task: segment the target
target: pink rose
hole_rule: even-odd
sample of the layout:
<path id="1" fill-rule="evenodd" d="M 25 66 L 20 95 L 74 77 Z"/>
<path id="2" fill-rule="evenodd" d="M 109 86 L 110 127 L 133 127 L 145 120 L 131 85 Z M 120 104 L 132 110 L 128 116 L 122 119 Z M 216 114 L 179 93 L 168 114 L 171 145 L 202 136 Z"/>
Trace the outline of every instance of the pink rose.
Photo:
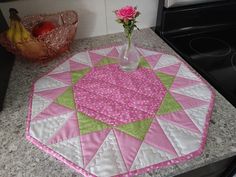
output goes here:
<path id="1" fill-rule="evenodd" d="M 135 8 L 131 6 L 126 6 L 120 9 L 115 11 L 115 13 L 118 19 L 123 20 L 130 20 L 134 19 L 137 13 L 137 12 L 136 8 Z"/>

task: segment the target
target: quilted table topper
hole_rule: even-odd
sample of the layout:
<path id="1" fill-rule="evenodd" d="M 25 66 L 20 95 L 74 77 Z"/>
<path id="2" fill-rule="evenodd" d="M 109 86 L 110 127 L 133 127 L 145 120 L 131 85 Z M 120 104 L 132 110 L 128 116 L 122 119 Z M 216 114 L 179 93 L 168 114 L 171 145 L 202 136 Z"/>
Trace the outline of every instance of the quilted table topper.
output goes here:
<path id="1" fill-rule="evenodd" d="M 174 56 L 169 55 L 141 48 L 137 48 L 140 53 L 140 61 L 138 69 L 133 72 L 124 72 L 120 70 L 117 61 L 121 47 L 115 46 L 107 48 L 89 51 L 79 53 L 66 60 L 52 71 L 46 74 L 34 83 L 30 102 L 26 133 L 27 139 L 44 151 L 50 154 L 85 176 L 132 176 L 193 158 L 201 153 L 205 145 L 209 120 L 212 111 L 214 96 L 209 86 L 182 61 Z"/>

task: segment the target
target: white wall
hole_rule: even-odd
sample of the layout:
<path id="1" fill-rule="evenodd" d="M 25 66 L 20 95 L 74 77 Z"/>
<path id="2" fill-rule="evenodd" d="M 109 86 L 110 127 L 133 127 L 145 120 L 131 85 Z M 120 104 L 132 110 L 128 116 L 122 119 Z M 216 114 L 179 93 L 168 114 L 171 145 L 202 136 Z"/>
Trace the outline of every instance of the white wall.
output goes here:
<path id="1" fill-rule="evenodd" d="M 142 15 L 137 18 L 139 22 L 137 25 L 141 28 L 143 28 L 155 26 L 157 13 L 158 0 L 20 0 L 16 1 L 8 2 L 4 3 L 0 3 L 0 7 L 2 11 L 7 20 L 9 15 L 8 10 L 11 6 L 15 8 L 20 12 L 20 16 L 42 13 L 51 13 L 71 9 L 77 11 L 79 15 L 79 24 L 77 33 L 76 37 L 79 38 L 89 37 L 103 35 L 123 31 L 121 25 L 115 22 L 115 16 L 113 12 L 114 10 L 126 5 L 132 5 L 137 6 Z"/>

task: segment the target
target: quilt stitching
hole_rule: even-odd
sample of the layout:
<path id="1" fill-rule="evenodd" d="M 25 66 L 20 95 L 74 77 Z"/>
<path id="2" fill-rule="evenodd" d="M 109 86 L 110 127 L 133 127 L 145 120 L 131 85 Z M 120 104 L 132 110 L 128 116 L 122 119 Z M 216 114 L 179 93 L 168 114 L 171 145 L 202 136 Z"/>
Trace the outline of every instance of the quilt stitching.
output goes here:
<path id="1" fill-rule="evenodd" d="M 175 116 L 179 115 L 179 112 L 182 111 L 186 112 L 187 110 L 191 109 L 192 111 L 196 110 L 203 105 L 207 107 L 205 112 L 201 114 L 202 123 L 198 125 L 194 121 L 196 118 L 196 115 L 188 114 L 185 115 L 188 116 L 184 118 L 187 120 L 188 118 L 188 123 L 190 123 L 190 125 L 184 125 L 187 126 L 193 127 L 193 125 L 199 129 L 199 133 L 194 132 L 194 131 L 183 126 L 179 126 L 173 122 L 164 119 L 165 117 L 160 120 L 158 119 L 159 114 L 158 113 L 156 118 L 155 114 L 151 119 L 152 120 L 150 124 L 149 124 L 147 128 L 147 132 L 144 131 L 144 132 L 139 135 L 139 138 L 135 137 L 139 133 L 135 133 L 133 137 L 131 132 L 139 131 L 138 130 L 140 129 L 139 125 L 145 126 L 144 125 L 145 120 L 150 119 L 150 117 L 145 117 L 145 119 L 138 119 L 132 122 L 124 122 L 120 125 L 116 126 L 110 126 L 109 128 L 109 125 L 105 123 L 108 127 L 107 129 L 103 130 L 103 129 L 96 132 L 91 132 L 90 130 L 86 136 L 91 137 L 90 134 L 94 137 L 99 136 L 100 132 L 106 131 L 113 132 L 115 139 L 113 143 L 112 147 L 108 147 L 112 145 L 110 144 L 109 144 L 108 140 L 106 140 L 108 144 L 106 144 L 106 148 L 112 148 L 114 152 L 114 153 L 118 153 L 121 155 L 122 159 L 120 159 L 116 162 L 113 162 L 109 164 L 104 164 L 103 163 L 105 171 L 105 166 L 107 167 L 117 169 L 119 171 L 120 172 L 114 175 L 121 176 L 130 176 L 139 174 L 149 170 L 176 163 L 186 160 L 193 157 L 197 155 L 202 151 L 206 137 L 206 133 L 209 122 L 209 117 L 212 110 L 213 104 L 213 100 L 214 96 L 212 92 L 206 84 L 204 82 L 204 87 L 201 87 L 199 95 L 201 96 L 201 98 L 205 95 L 211 99 L 209 100 L 208 100 L 204 98 L 204 101 L 200 100 L 199 99 L 196 95 L 197 94 L 198 96 L 198 92 L 194 93 L 195 99 L 191 98 L 191 94 L 190 93 L 195 90 L 199 90 L 198 86 L 202 85 L 203 81 L 197 76 L 188 68 L 187 68 L 186 64 L 182 62 L 178 59 L 177 58 L 170 55 L 166 55 L 158 52 L 141 49 L 139 49 L 141 52 L 145 57 L 142 57 L 142 63 L 138 66 L 141 67 L 145 67 L 149 68 L 144 70 L 149 70 L 150 66 L 155 69 L 152 71 L 157 79 L 159 77 L 157 73 L 162 73 L 168 75 L 171 73 L 177 72 L 173 75 L 169 75 L 175 78 L 171 81 L 172 82 L 168 81 L 166 86 L 160 78 L 160 80 L 166 90 L 166 92 L 163 97 L 159 104 L 159 105 L 154 112 L 155 113 L 159 111 L 160 111 L 161 107 L 163 106 L 164 98 L 168 94 L 172 95 L 171 96 L 180 107 L 180 109 L 173 110 L 170 112 L 165 112 L 165 114 L 161 114 L 160 116 L 169 116 L 168 119 L 171 119 L 170 114 L 175 117 L 173 117 L 173 121 L 179 121 L 176 123 L 180 124 L 184 124 L 183 119 L 176 119 Z M 161 125 L 161 129 L 166 136 L 166 141 L 168 141 L 173 147 L 173 148 L 179 152 L 181 152 L 177 157 L 172 155 L 167 151 L 164 150 L 166 149 L 159 149 L 158 146 L 150 144 L 144 147 L 146 148 L 150 147 L 154 149 L 148 149 L 153 151 L 155 148 L 156 152 L 160 152 L 158 156 L 164 160 L 160 159 L 160 163 L 150 165 L 150 163 L 153 157 L 148 157 L 150 158 L 150 162 L 146 161 L 142 162 L 143 163 L 141 166 L 136 164 L 140 163 L 142 163 L 137 161 L 139 161 L 141 156 L 137 159 L 139 152 L 144 154 L 145 156 L 145 151 L 142 151 L 142 144 L 147 142 L 146 141 L 146 137 L 147 139 L 149 137 L 149 143 L 154 134 L 152 136 L 146 136 L 149 135 L 154 132 L 149 132 L 149 130 L 155 120 L 157 121 L 155 122 L 162 121 L 166 121 L 168 126 L 173 127 L 171 131 L 174 131 L 170 133 L 174 133 L 177 133 L 175 137 L 171 137 L 171 141 L 167 135 L 168 134 L 170 134 L 169 129 L 168 127 L 162 126 Z M 27 138 L 32 142 L 46 151 L 52 154 L 57 158 L 62 161 L 86 176 L 99 176 L 99 174 L 103 171 L 96 171 L 96 169 L 92 175 L 90 169 L 83 167 L 79 167 L 77 163 L 73 165 L 73 159 L 72 162 L 67 160 L 65 155 L 63 159 L 61 156 L 63 156 L 63 152 L 57 152 L 57 150 L 52 147 L 50 148 L 53 148 L 49 150 L 46 146 L 48 145 L 43 145 L 45 141 L 46 140 L 42 140 L 40 143 L 41 140 L 37 140 L 37 134 L 31 134 L 29 130 L 30 130 L 30 125 L 31 113 L 29 113 L 27 128 Z M 116 132 L 114 131 L 117 131 L 126 134 L 131 137 L 136 139 L 142 143 L 138 149 L 139 150 L 135 150 L 136 155 L 132 162 L 132 166 L 135 163 L 137 168 L 131 168 L 127 167 L 123 155 L 127 155 L 126 156 L 125 158 L 129 158 L 129 154 L 126 153 L 124 149 L 120 149 L 119 142 L 119 141 L 116 136 Z M 114 65 L 112 61 L 111 63 L 108 58 L 113 56 L 106 57 L 107 56 L 93 55 L 87 55 L 87 60 L 91 61 L 95 67 L 102 67 L 112 65 Z M 181 141 L 182 145 L 186 141 L 187 143 L 187 140 L 182 141 L 181 139 L 178 139 L 178 141 L 172 141 L 179 137 L 182 137 L 178 135 L 178 131 L 180 132 L 184 132 L 186 134 L 182 136 L 185 136 L 189 134 L 187 133 L 192 134 L 188 137 L 195 137 L 194 135 L 196 135 L 196 141 L 194 139 L 190 140 L 195 143 L 195 147 L 194 151 L 189 147 L 184 144 L 185 148 L 188 148 L 186 149 L 181 149 L 183 148 L 181 144 L 179 144 Z M 141 90 L 144 89 L 144 84 L 138 84 L 138 89 L 137 86 L 137 80 L 136 82 L 136 86 L 137 90 L 132 90 L 136 93 L 133 93 L 135 99 L 138 95 L 141 99 L 142 98 L 141 94 L 145 97 L 158 97 L 158 93 L 152 94 L 154 93 L 148 94 L 147 94 L 150 90 L 149 88 L 145 90 Z M 76 71 L 74 69 L 79 66 L 75 66 L 71 70 L 67 66 L 71 67 L 75 64 L 78 63 L 79 59 L 78 60 L 74 60 L 72 56 L 73 62 L 70 62 L 70 66 L 65 65 L 64 62 L 60 67 L 59 65 L 59 69 L 54 69 L 54 71 L 58 71 L 56 73 L 60 72 L 61 73 L 67 73 L 68 71 L 72 74 L 72 72 L 78 72 L 82 70 L 83 69 L 80 69 Z M 37 131 L 43 131 L 43 127 L 37 127 L 38 123 L 39 125 L 41 121 L 41 119 L 45 122 L 46 122 L 50 123 L 49 118 L 46 117 L 44 118 L 37 118 L 37 121 L 33 121 L 31 125 L 34 125 L 35 130 L 31 130 L 31 132 L 36 130 L 37 128 Z M 85 164 L 84 158 L 85 154 L 82 152 L 88 153 L 89 148 L 89 144 L 82 145 L 80 137 L 85 135 L 79 135 L 78 137 L 80 140 L 80 145 L 83 163 L 85 167 Z M 192 88 L 187 93 L 181 92 L 181 94 L 185 96 L 184 97 L 180 95 L 176 95 L 173 93 L 178 93 L 178 90 L 182 88 Z M 86 165 L 87 167 L 91 162 L 93 165 L 93 158 L 97 158 L 97 152 L 100 148 L 101 146 L 96 147 L 95 152 L 93 152 L 93 154 L 92 158 Z M 133 129 L 127 129 L 124 131 L 118 128 L 125 124 L 129 125 L 128 124 L 132 125 Z M 140 82 L 145 82 L 151 84 L 153 84 L 148 82 L 150 81 L 145 80 L 145 77 L 151 77 L 147 74 L 141 75 L 139 83 Z M 55 75 L 52 79 L 63 83 L 63 79 L 68 77 L 58 77 L 58 81 L 57 79 L 57 75 Z M 172 88 L 172 86 L 177 78 L 181 78 L 183 77 L 185 79 L 179 79 L 178 82 L 178 88 Z M 188 82 L 188 79 L 191 80 L 191 78 L 187 77 L 189 72 L 191 76 L 195 76 L 192 79 L 197 80 L 196 82 L 190 82 L 186 84 L 184 82 Z M 158 64 L 159 61 L 162 55 L 165 55 L 166 58 L 168 58 L 165 62 L 161 59 L 162 60 L 160 61 L 165 63 L 163 64 Z M 83 75 L 83 77 L 80 77 L 79 80 L 86 79 L 86 75 L 90 73 L 93 69 L 90 68 L 88 72 Z M 44 92 L 44 90 L 42 91 L 36 88 L 34 89 L 38 92 L 37 93 L 35 92 L 39 97 L 44 96 L 39 92 Z M 131 107 L 141 111 L 145 110 L 142 104 L 142 107 Z M 47 116 L 46 112 L 44 112 L 47 108 L 40 112 L 40 116 Z M 75 92 L 72 88 L 72 100 L 73 102 L 75 99 Z M 68 88 L 77 84 L 75 83 L 72 82 L 72 76 L 71 77 L 71 84 L 67 86 Z M 34 107 L 30 102 L 30 110 L 34 110 L 38 107 Z M 187 106 L 186 102 L 188 98 L 191 100 L 191 104 Z M 120 101 L 114 100 L 112 96 L 112 100 L 111 98 L 106 98 L 114 102 L 119 102 L 121 105 Z M 121 170 L 125 170 L 119 165 L 124 164 L 126 169 L 127 170 L 123 171 Z M 76 106 L 72 108 L 71 109 L 77 112 L 78 111 Z M 128 90 L 131 88 L 129 87 L 122 87 L 120 88 Z M 53 102 L 56 102 L 57 98 L 61 96 L 64 92 L 63 93 L 56 97 Z M 47 83 L 47 88 L 45 91 L 50 88 L 50 83 Z M 50 135 L 46 135 L 46 134 L 42 137 L 46 137 L 50 138 L 52 136 Z M 177 66 L 172 67 L 172 66 L 177 64 L 182 65 L 177 68 Z M 161 143 L 162 140 L 158 141 L 153 139 L 156 143 Z M 59 103 L 60 106 L 67 108 L 69 108 L 64 105 Z M 60 133 L 61 129 L 59 126 L 57 133 Z M 101 79 L 99 82 L 105 82 L 106 80 Z M 175 71 L 171 71 L 170 69 L 171 67 L 175 69 Z M 50 77 L 50 72 L 49 74 L 45 75 L 45 77 Z M 78 129 L 80 129 L 80 124 L 78 120 Z M 142 122 L 136 126 L 136 122 L 138 122 L 138 121 Z M 182 81 L 184 86 L 185 87 L 181 87 L 181 83 Z M 37 87 L 42 88 L 39 84 L 35 86 Z M 98 120 L 100 119 L 93 119 L 96 121 L 105 122 Z M 67 146 L 66 145 L 62 147 L 66 150 Z M 98 114 L 102 116 L 100 111 L 97 112 Z M 66 61 L 68 64 L 71 59 L 70 59 Z M 130 78 L 134 80 L 138 78 L 132 77 L 133 78 Z M 84 107 L 85 108 L 82 108 L 86 110 L 90 108 Z M 103 58 L 105 57 L 106 61 L 100 62 L 105 59 Z M 110 82 L 109 82 L 108 80 L 109 84 L 114 85 L 114 84 Z M 68 80 L 65 80 L 65 83 L 68 83 Z M 48 97 L 43 97 L 43 99 L 47 99 Z M 92 110 L 90 111 L 96 112 L 97 111 L 96 110 Z M 57 115 L 60 116 L 60 112 L 58 112 Z M 62 139 L 62 142 L 68 139 Z M 114 117 L 110 116 L 109 119 L 113 118 Z M 158 131 L 154 133 L 158 135 Z M 188 154 L 184 153 L 186 152 L 191 152 Z M 119 170 L 116 168 L 119 166 L 120 169 Z M 107 171 L 106 174 L 110 173 L 111 172 Z M 50 92 L 45 93 L 50 95 Z M 87 89 L 85 88 L 80 88 L 85 90 Z M 150 113 L 150 111 L 146 112 L 146 111 L 143 112 Z M 108 133 L 105 138 L 106 139 L 109 133 Z M 104 141 L 100 144 L 101 145 L 105 142 Z M 121 52 L 118 49 L 117 52 Z M 52 72 L 53 75 L 56 72 Z M 163 143 L 162 146 L 166 146 Z M 191 116 L 195 116 L 195 117 L 192 118 Z M 62 130 L 66 132 L 63 133 L 67 133 L 65 130 Z M 129 142 L 128 138 L 126 141 Z M 130 144 L 132 141 L 131 140 L 130 138 Z M 114 55 L 112 54 L 108 53 L 110 54 L 108 55 Z M 122 103 L 124 107 L 124 103 L 122 102 Z M 179 129 L 175 132 L 175 128 L 176 130 Z M 152 57 L 148 56 L 152 55 Z M 63 67 L 67 67 L 67 68 L 63 68 Z M 176 100 L 176 96 L 178 96 L 177 98 Z M 54 105 L 48 104 L 52 106 Z M 172 108 L 170 107 L 170 109 L 174 109 Z M 47 114 L 49 110 L 47 110 Z M 91 114 L 95 115 L 95 113 Z M 102 158 L 104 157 L 100 157 L 98 158 Z M 172 61 L 177 60 L 174 62 Z M 85 69 L 86 67 L 82 68 Z M 51 101 L 53 100 L 48 99 Z M 86 146 L 86 148 L 84 147 L 83 146 Z M 65 87 L 65 85 L 62 86 Z M 42 143 L 42 145 L 39 144 Z M 118 54 L 113 54 L 116 55 Z M 78 57 L 80 56 L 79 54 Z M 148 60 L 150 59 L 151 61 Z M 157 66 L 159 67 L 154 67 Z M 141 91 L 142 93 L 140 94 Z M 98 165 L 100 164 L 95 164 Z"/>

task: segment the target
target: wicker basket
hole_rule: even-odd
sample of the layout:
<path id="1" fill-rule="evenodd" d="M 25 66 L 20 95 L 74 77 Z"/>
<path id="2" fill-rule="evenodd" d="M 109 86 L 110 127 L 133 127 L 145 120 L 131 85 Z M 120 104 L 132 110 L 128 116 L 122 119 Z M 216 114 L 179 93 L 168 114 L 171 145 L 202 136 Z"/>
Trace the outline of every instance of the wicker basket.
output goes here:
<path id="1" fill-rule="evenodd" d="M 32 40 L 25 42 L 14 44 L 9 41 L 6 37 L 6 32 L 0 33 L 0 44 L 6 48 L 6 49 L 14 54 L 22 57 L 23 58 L 33 62 L 45 62 L 50 60 L 69 49 L 69 46 L 73 39 L 75 35 L 77 27 L 78 21 L 78 14 L 74 11 L 65 11 L 60 13 L 45 15 L 41 15 L 27 16 L 22 19 L 22 23 L 25 27 L 25 28 L 31 32 L 34 26 L 43 21 L 49 20 L 54 22 L 58 26 L 48 33 L 41 35 L 38 38 L 32 37 Z"/>

